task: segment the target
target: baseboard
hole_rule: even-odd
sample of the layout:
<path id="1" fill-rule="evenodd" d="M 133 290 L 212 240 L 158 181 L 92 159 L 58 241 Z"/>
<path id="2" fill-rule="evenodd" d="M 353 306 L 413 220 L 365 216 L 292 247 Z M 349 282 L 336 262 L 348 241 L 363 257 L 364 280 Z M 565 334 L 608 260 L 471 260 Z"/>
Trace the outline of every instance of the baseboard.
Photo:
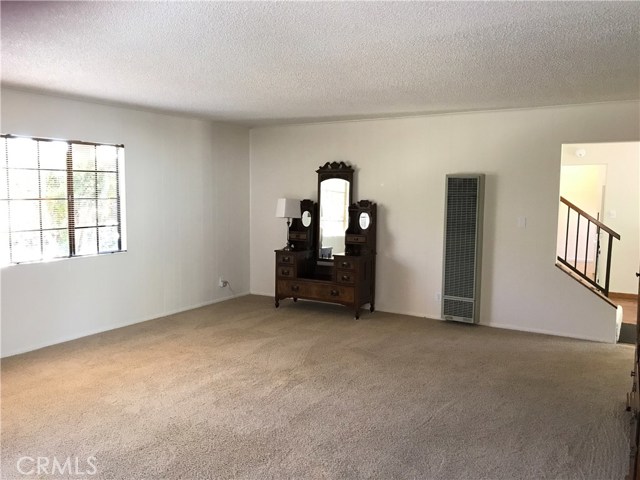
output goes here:
<path id="1" fill-rule="evenodd" d="M 134 323 L 142 323 L 142 322 L 156 319 L 176 314 L 210 305 L 233 299 L 238 298 L 249 295 L 251 294 L 248 292 L 244 292 L 242 293 L 234 294 L 210 301 L 203 302 L 190 306 L 183 308 L 178 309 L 157 315 L 154 315 L 143 320 Z"/>
<path id="2" fill-rule="evenodd" d="M 432 314 L 428 313 L 426 314 L 422 312 L 406 311 L 399 311 L 387 309 L 382 310 L 382 309 L 378 310 L 376 307 L 376 311 L 393 314 L 399 315 L 403 315 L 415 317 L 422 318 L 430 320 L 444 321 L 440 316 L 440 314 Z"/>
<path id="3" fill-rule="evenodd" d="M 274 297 L 274 291 L 271 291 L 268 293 L 253 291 L 251 291 L 250 294 L 253 295 L 270 297 Z"/>
<path id="4" fill-rule="evenodd" d="M 43 342 L 35 343 L 25 347 L 15 350 L 10 350 L 8 354 L 4 351 L 0 354 L 0 358 L 6 358 L 17 355 L 30 352 L 51 346 L 75 340 L 89 336 L 153 320 L 195 309 L 236 298 L 249 295 L 249 292 L 245 292 L 228 296 L 210 301 L 203 302 L 175 310 L 154 314 L 145 318 L 125 321 L 111 324 L 108 326 L 99 327 L 89 330 L 77 335 L 71 335 L 60 337 L 50 342 Z"/>
<path id="5" fill-rule="evenodd" d="M 615 328 L 611 333 L 611 338 L 607 340 L 586 335 L 575 334 L 571 334 L 544 329 L 531 328 L 507 324 L 493 323 L 484 323 L 481 321 L 478 325 L 517 331 L 548 335 L 557 337 L 568 338 L 591 341 L 602 343 L 616 343 L 615 336 Z M 377 311 L 400 315 L 404 315 L 429 319 L 431 320 L 444 321 L 441 317 L 440 313 L 434 314 L 426 314 L 419 312 L 398 311 L 386 309 Z M 273 297 L 273 293 L 267 294 L 251 292 L 252 295 L 268 296 Z"/>
<path id="6" fill-rule="evenodd" d="M 545 329 L 541 329 L 518 326 L 506 324 L 490 323 L 491 324 L 484 323 L 480 323 L 480 325 L 490 327 L 518 331 L 541 334 L 559 337 L 590 341 L 602 343 L 616 343 L 615 336 L 615 331 L 612 331 L 611 339 L 607 340 L 602 340 L 604 339 L 585 335 L 564 333 Z"/>

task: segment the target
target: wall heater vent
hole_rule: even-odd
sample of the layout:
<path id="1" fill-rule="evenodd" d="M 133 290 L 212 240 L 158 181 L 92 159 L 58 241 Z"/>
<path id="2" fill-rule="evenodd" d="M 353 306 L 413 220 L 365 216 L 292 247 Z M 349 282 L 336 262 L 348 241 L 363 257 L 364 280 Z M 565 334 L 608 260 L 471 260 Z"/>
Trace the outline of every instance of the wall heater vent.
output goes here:
<path id="1" fill-rule="evenodd" d="M 442 319 L 470 323 L 479 323 L 480 283 L 484 194 L 484 174 L 451 174 L 446 176 L 445 215 L 443 270 Z"/>

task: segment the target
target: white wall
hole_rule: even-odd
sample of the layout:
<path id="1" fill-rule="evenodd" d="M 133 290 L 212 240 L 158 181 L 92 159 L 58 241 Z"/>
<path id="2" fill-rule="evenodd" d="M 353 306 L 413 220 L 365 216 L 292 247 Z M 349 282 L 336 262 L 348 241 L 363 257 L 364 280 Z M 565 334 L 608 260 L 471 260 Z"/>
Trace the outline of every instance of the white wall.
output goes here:
<path id="1" fill-rule="evenodd" d="M 1 344 L 3 357 L 17 353 L 210 303 L 237 294 L 249 293 L 249 133 L 246 128 L 219 125 L 205 121 L 2 89 L 1 130 L 6 133 L 125 144 L 128 244 L 128 253 L 70 259 L 48 263 L 10 266 L 1 271 Z M 232 291 L 217 286 L 220 274 L 231 282 Z"/>
<path id="2" fill-rule="evenodd" d="M 562 165 L 606 165 L 607 167 L 603 222 L 615 231 L 621 235 L 620 241 L 614 240 L 612 258 L 610 292 L 637 294 L 638 285 L 636 276 L 640 263 L 640 142 L 627 142 L 625 143 L 612 143 L 565 145 L 562 150 Z M 574 153 L 579 149 L 585 149 L 586 157 L 578 158 Z M 603 234 L 603 240 L 608 242 L 608 236 Z"/>
<path id="3" fill-rule="evenodd" d="M 435 296 L 441 289 L 442 246 L 445 173 L 482 172 L 487 174 L 485 212 L 481 318 L 482 324 L 613 342 L 615 331 L 615 311 L 554 266 L 557 224 L 561 145 L 565 143 L 639 140 L 639 105 L 636 101 L 605 104 L 349 122 L 256 128 L 251 131 L 251 293 L 274 295 L 274 252 L 285 240 L 285 227 L 273 216 L 277 197 L 316 198 L 316 168 L 328 161 L 343 160 L 357 167 L 355 199 L 369 199 L 378 202 L 378 258 L 376 307 L 381 310 L 437 318 L 441 310 Z M 517 217 L 526 216 L 526 228 L 517 228 Z"/>

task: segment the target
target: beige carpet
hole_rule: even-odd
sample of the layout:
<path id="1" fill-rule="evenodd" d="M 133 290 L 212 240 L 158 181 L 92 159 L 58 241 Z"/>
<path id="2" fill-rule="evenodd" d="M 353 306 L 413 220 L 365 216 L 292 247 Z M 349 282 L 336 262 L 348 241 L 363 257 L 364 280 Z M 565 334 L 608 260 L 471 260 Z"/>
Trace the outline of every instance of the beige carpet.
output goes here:
<path id="1" fill-rule="evenodd" d="M 2 361 L 2 479 L 37 477 L 20 475 L 15 464 L 22 456 L 79 460 L 78 470 L 55 478 L 154 479 L 263 478 L 580 479 L 622 479 L 627 465 L 629 414 L 624 411 L 633 354 L 632 346 L 601 344 L 375 312 L 355 321 L 346 309 L 332 305 L 285 301 L 277 311 L 269 297 L 249 296 L 13 357 Z M 90 471 L 86 458 L 95 457 L 96 475 L 74 475 Z M 36 464 L 22 463 L 23 472 Z"/>

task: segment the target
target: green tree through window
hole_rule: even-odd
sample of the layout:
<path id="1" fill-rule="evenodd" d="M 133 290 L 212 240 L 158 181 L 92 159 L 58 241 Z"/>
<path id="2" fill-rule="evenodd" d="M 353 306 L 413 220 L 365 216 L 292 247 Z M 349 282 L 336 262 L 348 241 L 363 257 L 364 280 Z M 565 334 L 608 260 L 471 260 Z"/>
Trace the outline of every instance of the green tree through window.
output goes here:
<path id="1" fill-rule="evenodd" d="M 0 135 L 0 264 L 7 264 L 40 261 L 51 259 L 122 251 L 126 249 L 123 215 L 123 194 L 124 146 L 5 135 Z"/>

